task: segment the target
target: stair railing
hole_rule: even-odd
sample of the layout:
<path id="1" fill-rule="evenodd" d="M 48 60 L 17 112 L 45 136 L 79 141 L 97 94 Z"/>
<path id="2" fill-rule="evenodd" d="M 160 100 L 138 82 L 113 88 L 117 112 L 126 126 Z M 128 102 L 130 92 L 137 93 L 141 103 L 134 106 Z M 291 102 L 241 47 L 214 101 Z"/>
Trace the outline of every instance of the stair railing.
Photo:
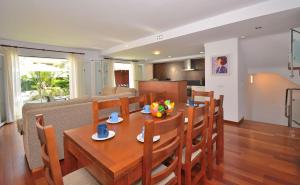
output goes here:
<path id="1" fill-rule="evenodd" d="M 300 122 L 296 121 L 295 119 L 294 121 L 293 114 L 293 103 L 295 100 L 293 96 L 294 92 L 296 91 L 300 91 L 300 88 L 288 88 L 286 89 L 285 106 L 285 115 L 288 119 L 288 127 L 292 127 L 293 122 L 294 123 L 300 126 Z M 300 114 L 300 109 L 299 112 Z"/>

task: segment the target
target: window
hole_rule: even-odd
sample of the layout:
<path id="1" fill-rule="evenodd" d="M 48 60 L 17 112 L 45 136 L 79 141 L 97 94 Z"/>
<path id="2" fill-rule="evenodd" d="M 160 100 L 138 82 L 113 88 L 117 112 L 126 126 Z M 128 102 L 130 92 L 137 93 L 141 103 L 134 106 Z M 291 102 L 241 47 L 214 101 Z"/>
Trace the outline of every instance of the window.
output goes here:
<path id="1" fill-rule="evenodd" d="M 69 84 L 70 78 L 70 64 L 68 60 L 64 59 L 43 58 L 33 57 L 25 57 L 19 56 L 20 67 L 22 99 L 23 103 L 32 102 L 44 102 L 64 100 L 69 98 L 70 92 Z"/>

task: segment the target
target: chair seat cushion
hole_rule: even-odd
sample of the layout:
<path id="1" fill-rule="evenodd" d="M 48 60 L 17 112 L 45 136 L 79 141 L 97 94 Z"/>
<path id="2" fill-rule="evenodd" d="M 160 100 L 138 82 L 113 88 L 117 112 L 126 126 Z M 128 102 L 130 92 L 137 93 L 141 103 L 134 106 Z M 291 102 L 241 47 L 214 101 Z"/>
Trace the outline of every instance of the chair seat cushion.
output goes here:
<path id="1" fill-rule="evenodd" d="M 217 133 L 213 133 L 212 135 L 212 139 L 214 139 L 217 135 Z"/>
<path id="2" fill-rule="evenodd" d="M 75 171 L 63 177 L 63 179 L 64 185 L 101 185 L 85 168 L 81 168 L 81 169 Z"/>
<path id="3" fill-rule="evenodd" d="M 175 177 L 175 173 L 173 171 L 171 174 L 164 179 L 155 185 L 164 185 L 168 183 L 171 179 Z M 167 168 L 166 166 L 162 164 L 163 165 L 160 165 L 153 170 L 151 174 L 154 175 L 158 173 Z M 134 185 L 142 185 L 142 180 L 141 180 L 139 181 Z"/>
<path id="4" fill-rule="evenodd" d="M 198 150 L 193 153 L 192 152 L 191 160 L 194 160 L 195 158 L 196 157 L 200 154 L 202 150 L 200 149 Z M 183 148 L 182 155 L 182 164 L 185 164 L 186 150 L 186 148 Z"/>

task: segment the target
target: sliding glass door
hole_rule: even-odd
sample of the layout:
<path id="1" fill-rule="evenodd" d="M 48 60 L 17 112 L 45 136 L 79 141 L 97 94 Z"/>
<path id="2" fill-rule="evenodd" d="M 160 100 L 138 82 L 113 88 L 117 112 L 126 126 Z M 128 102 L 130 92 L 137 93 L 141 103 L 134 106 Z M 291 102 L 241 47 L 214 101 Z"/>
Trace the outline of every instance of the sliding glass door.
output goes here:
<path id="1" fill-rule="evenodd" d="M 68 60 L 64 59 L 43 58 L 31 57 L 21 57 L 20 55 L 19 60 L 20 64 L 20 68 L 22 99 L 23 104 L 28 102 L 33 103 L 40 103 L 45 102 L 65 100 L 69 98 L 70 94 L 70 89 L 69 85 L 70 79 L 70 65 Z"/>

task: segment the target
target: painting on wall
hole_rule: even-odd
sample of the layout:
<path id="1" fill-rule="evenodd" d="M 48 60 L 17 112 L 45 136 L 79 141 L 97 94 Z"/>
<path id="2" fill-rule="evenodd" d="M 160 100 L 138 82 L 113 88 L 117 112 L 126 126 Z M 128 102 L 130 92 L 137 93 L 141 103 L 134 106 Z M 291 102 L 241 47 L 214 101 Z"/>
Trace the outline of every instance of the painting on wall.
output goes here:
<path id="1" fill-rule="evenodd" d="M 215 75 L 228 75 L 229 73 L 229 65 L 228 56 L 214 56 L 216 57 L 212 57 L 212 74 Z"/>

